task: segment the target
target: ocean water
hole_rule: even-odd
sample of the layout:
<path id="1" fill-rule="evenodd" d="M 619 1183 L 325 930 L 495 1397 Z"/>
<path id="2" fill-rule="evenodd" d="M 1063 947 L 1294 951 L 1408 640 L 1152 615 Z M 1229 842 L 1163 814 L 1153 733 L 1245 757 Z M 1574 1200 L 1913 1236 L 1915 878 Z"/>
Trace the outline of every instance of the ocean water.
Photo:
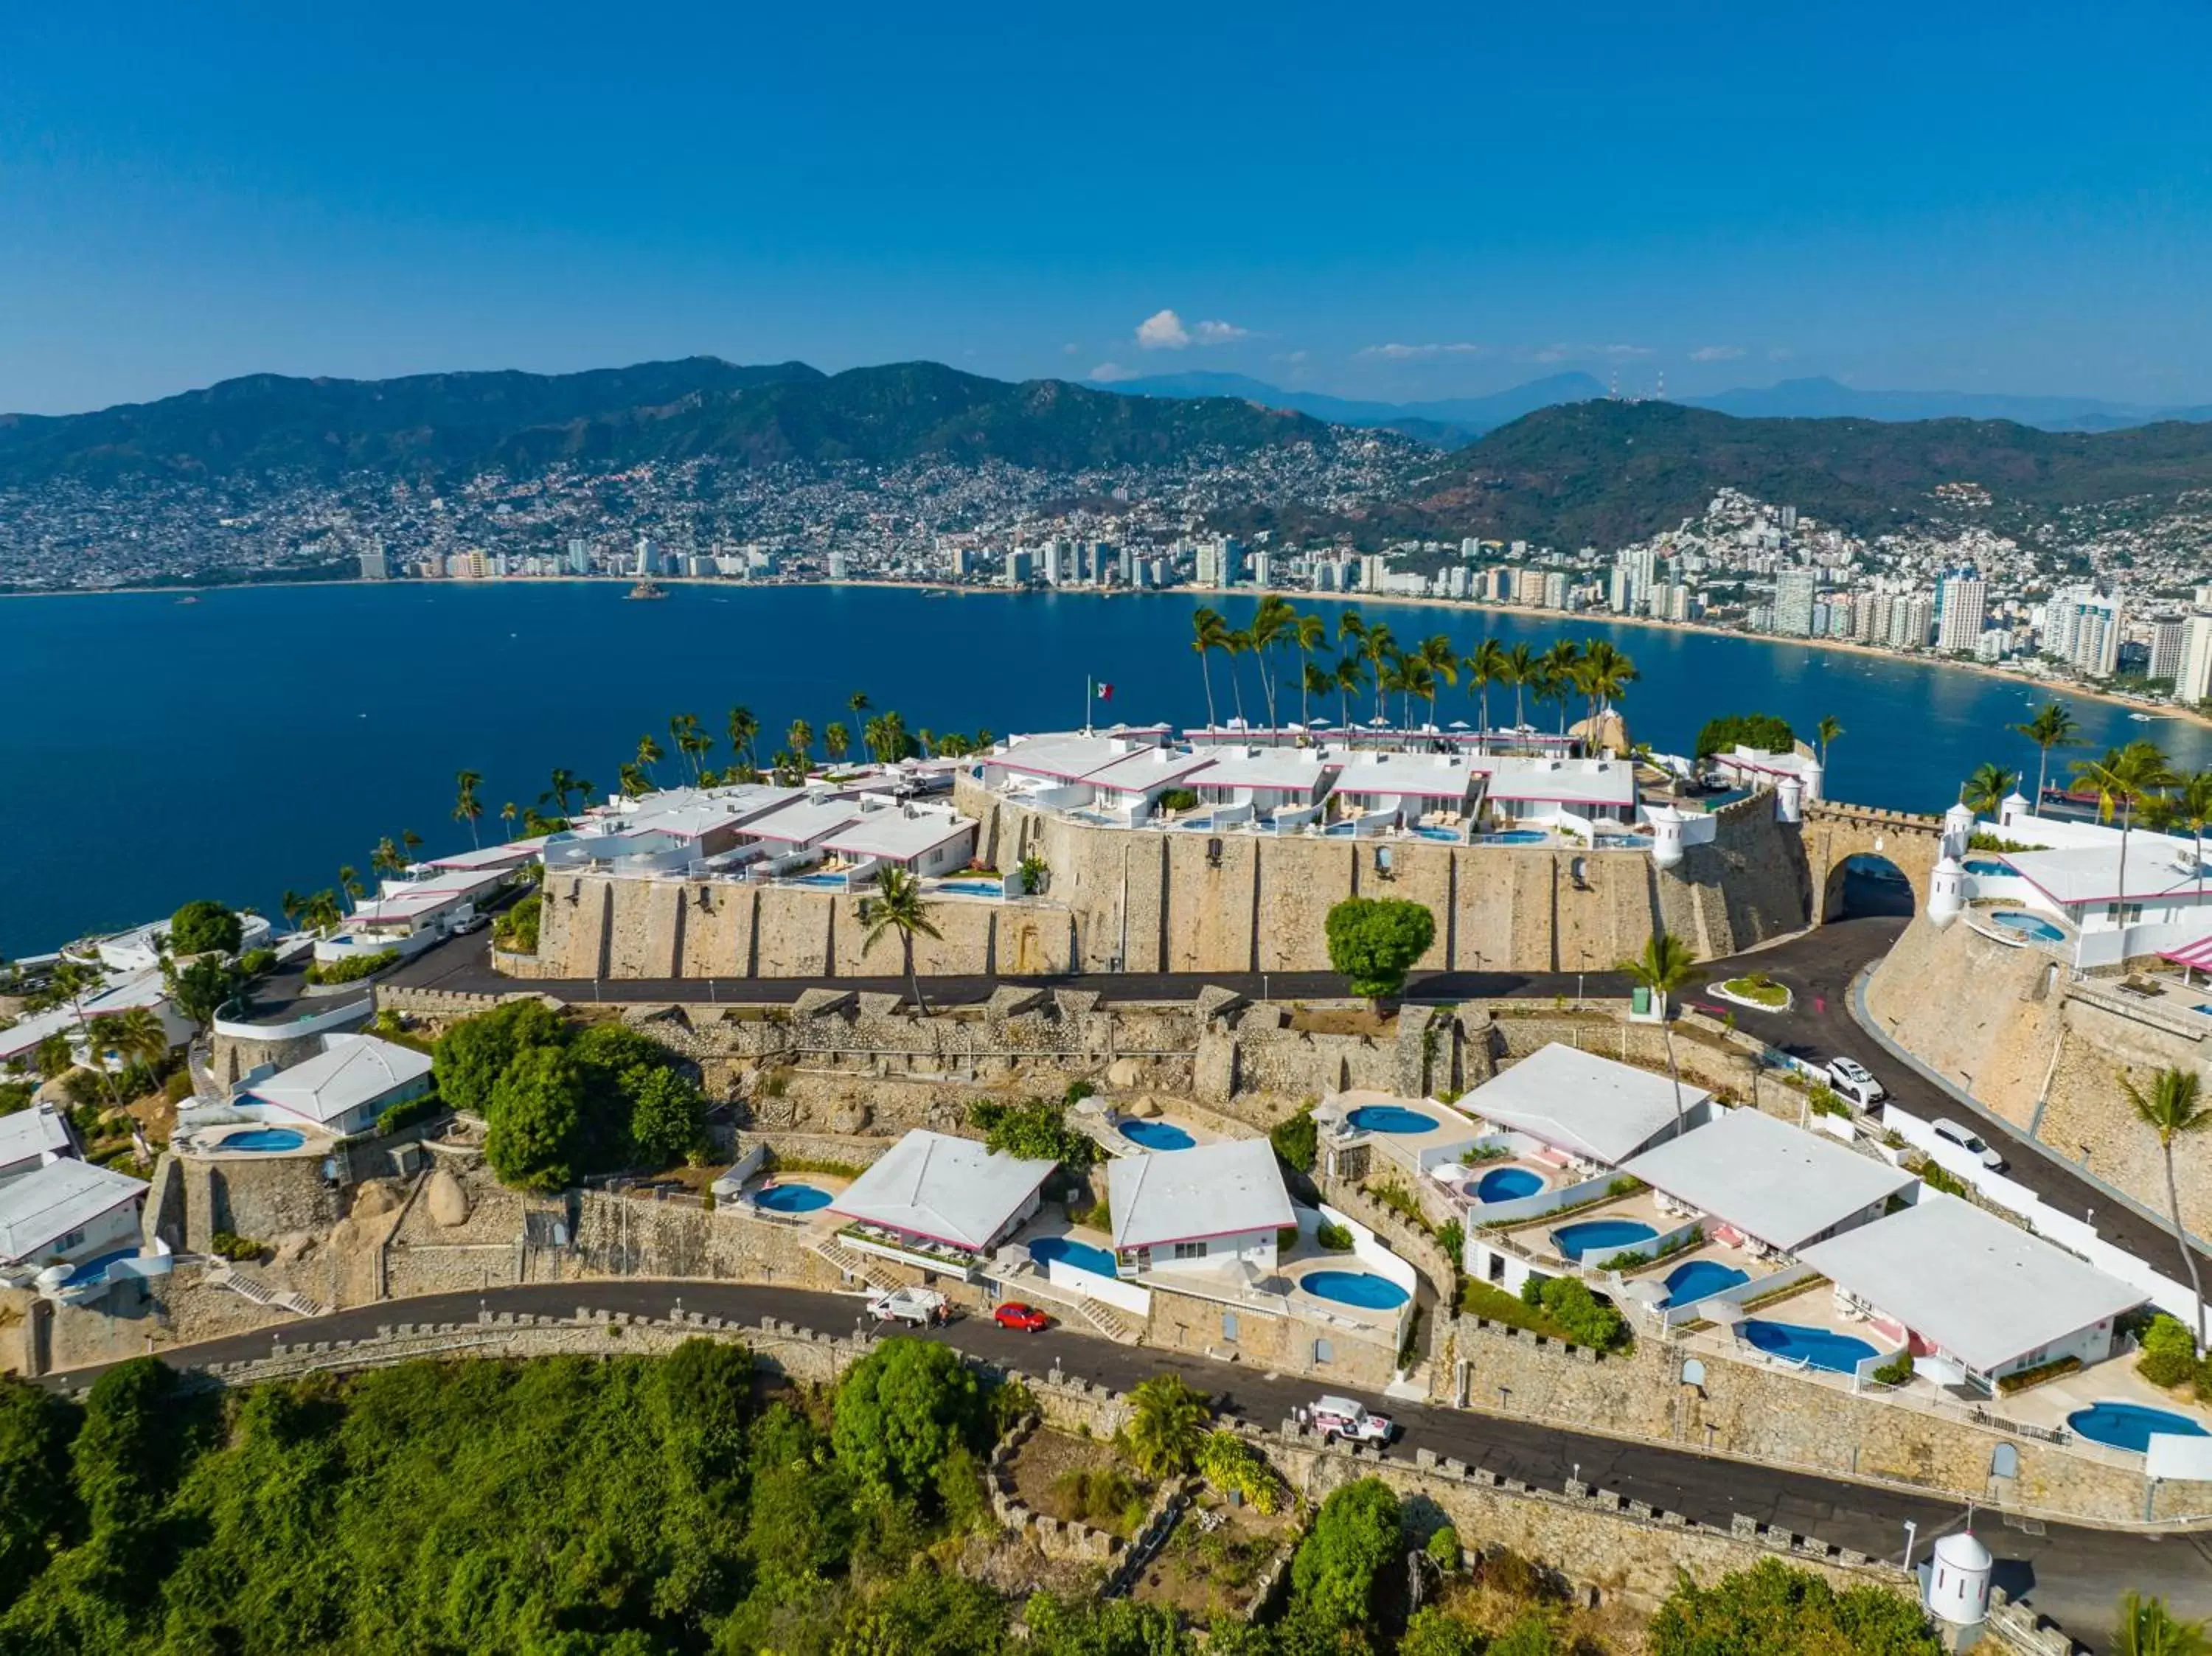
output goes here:
<path id="1" fill-rule="evenodd" d="M 1114 720 L 1200 722 L 1206 707 L 1190 634 L 1191 595 L 930 595 L 898 588 L 672 586 L 665 602 L 631 603 L 611 583 L 398 584 L 210 591 L 190 605 L 161 593 L 0 600 L 0 955 L 45 949 L 90 931 L 137 924 L 202 895 L 273 910 L 281 891 L 330 886 L 343 863 L 364 869 L 375 840 L 411 828 L 434 852 L 467 846 L 467 828 L 452 819 L 454 772 L 477 769 L 491 836 L 503 801 L 528 805 L 561 765 L 609 789 L 644 731 L 667 746 L 670 715 L 696 713 L 724 763 L 726 710 L 744 702 L 763 720 L 764 755 L 801 716 L 820 734 L 860 690 L 915 728 L 1003 733 Z M 1940 811 L 1984 760 L 2033 772 L 2034 749 L 2008 731 L 2037 701 L 2021 686 L 1972 673 L 1783 644 L 1535 616 L 1374 604 L 1401 643 L 1442 631 L 1464 652 L 1486 634 L 1540 646 L 1557 636 L 1609 635 L 1642 670 L 1623 707 L 1636 737 L 1680 750 L 1714 713 L 1771 710 L 1806 732 L 1826 713 L 1846 728 L 1831 755 L 1831 792 L 1867 804 Z M 2179 719 L 2134 724 L 2118 707 L 2074 698 L 2071 707 L 2094 745 L 2152 735 L 2191 767 L 2212 763 L 2212 733 Z M 1478 716 L 1464 685 L 1439 697 L 1438 720 Z M 1227 662 L 1212 661 L 1217 711 L 1234 711 Z M 1254 600 L 1220 594 L 1215 606 L 1240 625 Z M 1258 682 L 1245 662 L 1245 711 L 1260 716 Z M 1085 702 L 1085 676 L 1113 686 L 1111 701 Z M 1510 719 L 1512 692 L 1492 689 L 1492 719 Z M 659 776 L 679 777 L 672 750 Z"/>

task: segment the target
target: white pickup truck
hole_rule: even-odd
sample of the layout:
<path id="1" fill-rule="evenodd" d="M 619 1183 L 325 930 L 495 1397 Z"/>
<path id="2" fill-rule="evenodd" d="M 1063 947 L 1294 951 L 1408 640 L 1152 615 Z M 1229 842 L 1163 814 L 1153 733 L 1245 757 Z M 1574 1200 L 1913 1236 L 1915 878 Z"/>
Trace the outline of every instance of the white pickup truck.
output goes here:
<path id="1" fill-rule="evenodd" d="M 1389 1417 L 1368 1410 L 1354 1399 L 1335 1395 L 1324 1395 L 1317 1399 L 1310 1409 L 1311 1425 L 1328 1441 L 1340 1438 L 1354 1441 L 1388 1444 L 1398 1429 Z"/>
<path id="2" fill-rule="evenodd" d="M 876 1294 L 867 1301 L 867 1312 L 878 1322 L 896 1321 L 920 1328 L 945 1319 L 950 1306 L 946 1296 L 934 1290 L 914 1287 L 903 1287 Z"/>

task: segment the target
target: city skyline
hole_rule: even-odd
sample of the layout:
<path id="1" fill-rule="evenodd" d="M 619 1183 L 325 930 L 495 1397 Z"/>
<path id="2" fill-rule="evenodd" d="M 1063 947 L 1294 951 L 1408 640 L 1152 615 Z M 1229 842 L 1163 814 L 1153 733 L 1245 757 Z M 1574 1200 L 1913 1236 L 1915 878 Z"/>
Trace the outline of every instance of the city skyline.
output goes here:
<path id="1" fill-rule="evenodd" d="M 2161 7 L 2061 36 L 2029 14 L 2000 39 L 1943 19 L 1871 15 L 1832 22 L 1712 6 L 1685 22 L 1613 8 L 1574 22 L 1441 13 L 1375 23 L 1310 12 L 1015 19 L 935 33 L 887 11 L 852 27 L 700 14 L 627 38 L 582 11 L 479 10 L 423 27 L 155 10 L 13 17 L 0 33 L 0 200 L 15 247 L 0 281 L 0 408 L 56 413 L 150 398 L 253 372 L 365 377 L 500 366 L 554 371 L 706 351 L 734 361 L 806 360 L 827 369 L 925 357 L 1000 378 L 1115 378 L 1209 368 L 1304 390 L 1397 400 L 1481 393 L 1568 368 L 1688 397 L 1820 374 L 1859 387 L 2069 395 L 2162 405 L 2212 402 L 2212 332 L 2192 281 L 2210 254 L 2206 114 L 2186 80 L 2208 29 L 2201 12 Z M 2073 118 L 2084 85 L 2129 89 Z"/>

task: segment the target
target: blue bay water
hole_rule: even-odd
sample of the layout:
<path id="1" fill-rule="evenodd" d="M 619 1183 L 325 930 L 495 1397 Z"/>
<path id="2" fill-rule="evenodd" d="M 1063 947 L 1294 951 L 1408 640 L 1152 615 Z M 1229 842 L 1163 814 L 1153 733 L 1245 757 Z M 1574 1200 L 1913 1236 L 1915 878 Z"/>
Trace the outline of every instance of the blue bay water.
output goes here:
<path id="1" fill-rule="evenodd" d="M 1199 663 L 1189 646 L 1192 596 L 928 595 L 887 587 L 673 587 L 665 602 L 628 602 L 618 584 L 400 584 L 211 591 L 191 605 L 161 594 L 0 601 L 0 773 L 9 795 L 0 834 L 0 955 L 45 949 L 90 931 L 138 923 L 202 895 L 273 911 L 281 891 L 331 886 L 342 863 L 364 869 L 375 840 L 411 828 L 434 852 L 467 846 L 466 826 L 452 820 L 455 771 L 480 770 L 489 836 L 502 801 L 528 805 L 562 765 L 609 790 L 644 731 L 666 745 L 669 715 L 694 712 L 718 741 L 708 763 L 724 762 L 726 710 L 742 701 L 761 718 L 764 755 L 799 716 L 819 735 L 857 689 L 916 729 L 1008 731 L 1070 727 L 1084 719 L 1086 675 L 1115 686 L 1100 718 L 1197 723 L 1206 713 Z M 1486 634 L 1540 647 L 1556 636 L 1609 635 L 1642 671 L 1623 707 L 1636 737 L 1680 751 L 1715 713 L 1770 710 L 1806 733 L 1826 713 L 1846 728 L 1831 755 L 1834 796 L 1902 810 L 1941 810 L 1972 768 L 1986 759 L 2033 773 L 2034 749 L 2008 730 L 2041 699 L 2020 685 L 1966 672 L 1765 641 L 1444 607 L 1364 604 L 1404 643 L 1442 631 L 1464 652 Z M 2188 766 L 2212 764 L 2212 733 L 2185 721 L 2130 722 L 2123 707 L 2070 698 L 2089 744 L 2153 736 Z M 1465 686 L 1442 693 L 1438 719 L 1476 718 Z M 1213 658 L 1214 693 L 1224 717 L 1231 707 L 1226 663 Z M 1223 596 L 1216 606 L 1241 625 L 1253 601 Z M 1244 664 L 1246 711 L 1258 717 L 1257 681 Z M 1511 691 L 1492 689 L 1493 717 L 1510 716 Z M 1316 604 L 1333 630 L 1340 605 Z"/>

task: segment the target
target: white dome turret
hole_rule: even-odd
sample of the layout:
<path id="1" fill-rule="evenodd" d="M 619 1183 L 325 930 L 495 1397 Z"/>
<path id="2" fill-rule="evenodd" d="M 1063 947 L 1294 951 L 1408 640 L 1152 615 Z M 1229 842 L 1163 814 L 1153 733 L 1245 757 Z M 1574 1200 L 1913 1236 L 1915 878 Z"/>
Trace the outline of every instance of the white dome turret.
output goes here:
<path id="1" fill-rule="evenodd" d="M 1945 855 L 1950 857 L 1962 857 L 1967 849 L 1978 822 L 1977 814 L 1962 802 L 1955 804 L 1946 811 L 1943 817 L 1942 846 Z"/>
<path id="2" fill-rule="evenodd" d="M 1927 910 L 1928 919 L 1938 928 L 1945 928 L 1964 910 L 1966 871 L 1957 858 L 1947 852 L 1936 865 L 1931 877 Z"/>
<path id="3" fill-rule="evenodd" d="M 2000 805 L 1998 820 L 2001 826 L 2009 828 L 2021 816 L 2033 815 L 2033 809 L 2027 798 L 2016 790 L 2006 795 Z"/>
<path id="4" fill-rule="evenodd" d="M 1648 813 L 1654 837 L 1651 852 L 1655 865 L 1662 869 L 1671 869 L 1680 864 L 1685 853 L 1684 818 L 1680 811 L 1670 806 L 1655 806 Z"/>
<path id="5" fill-rule="evenodd" d="M 1808 803 L 1818 802 L 1824 798 L 1824 767 L 1818 759 L 1808 756 L 1800 767 L 1798 773 L 1802 784 L 1802 799 Z"/>
<path id="6" fill-rule="evenodd" d="M 1807 791 L 1796 777 L 1784 776 L 1775 786 L 1777 819 L 1785 823 L 1796 823 L 1802 821 L 1802 807 Z"/>
<path id="7" fill-rule="evenodd" d="M 1926 1606 L 1934 1617 L 1956 1626 L 1978 1626 L 1986 1618 L 1994 1562 L 1989 1549 L 1969 1532 L 1941 1536 L 1935 1543 L 1925 1590 Z"/>

